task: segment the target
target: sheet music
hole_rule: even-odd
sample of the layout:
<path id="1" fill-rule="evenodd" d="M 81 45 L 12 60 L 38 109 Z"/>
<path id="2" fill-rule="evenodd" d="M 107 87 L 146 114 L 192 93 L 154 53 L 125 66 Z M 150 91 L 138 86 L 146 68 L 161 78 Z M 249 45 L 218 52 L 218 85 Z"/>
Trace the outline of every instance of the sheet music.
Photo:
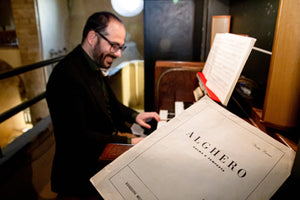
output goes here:
<path id="1" fill-rule="evenodd" d="M 180 200 L 184 199 L 195 200 L 221 199 L 225 200 L 240 199 L 269 199 L 290 174 L 295 152 L 231 113 L 205 96 L 187 109 L 132 148 L 123 154 L 97 174 L 91 178 L 91 182 L 105 199 L 176 199 Z"/>
<path id="2" fill-rule="evenodd" d="M 207 80 L 206 86 L 211 89 L 221 101 L 226 106 L 242 70 L 256 40 L 256 39 L 249 37 L 241 36 L 233 34 L 226 33 L 224 34 L 216 34 L 216 36 L 203 70 L 203 74 L 204 74 Z"/>

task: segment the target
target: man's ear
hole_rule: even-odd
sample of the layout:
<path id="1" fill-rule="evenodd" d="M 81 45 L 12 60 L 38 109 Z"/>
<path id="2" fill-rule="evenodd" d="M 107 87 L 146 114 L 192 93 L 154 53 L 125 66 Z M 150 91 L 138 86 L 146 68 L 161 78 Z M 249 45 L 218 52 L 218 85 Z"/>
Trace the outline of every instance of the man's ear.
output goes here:
<path id="1" fill-rule="evenodd" d="M 97 42 L 98 38 L 97 40 L 97 35 L 95 34 L 98 34 L 94 31 L 92 30 L 90 31 L 89 31 L 86 38 L 89 45 L 93 47 L 94 47 Z"/>

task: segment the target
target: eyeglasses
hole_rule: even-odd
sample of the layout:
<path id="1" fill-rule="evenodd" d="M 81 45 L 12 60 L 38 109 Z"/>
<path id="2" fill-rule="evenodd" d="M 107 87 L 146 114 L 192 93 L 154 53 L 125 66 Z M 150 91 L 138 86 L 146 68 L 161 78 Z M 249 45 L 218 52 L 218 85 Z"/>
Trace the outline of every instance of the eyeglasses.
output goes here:
<path id="1" fill-rule="evenodd" d="M 110 51 L 113 53 L 117 52 L 120 48 L 121 51 L 124 51 L 126 49 L 126 45 L 125 44 L 122 46 L 121 47 L 118 43 L 114 43 L 109 40 L 102 34 L 96 31 L 94 31 L 98 34 L 104 39 L 111 45 L 111 47 Z"/>

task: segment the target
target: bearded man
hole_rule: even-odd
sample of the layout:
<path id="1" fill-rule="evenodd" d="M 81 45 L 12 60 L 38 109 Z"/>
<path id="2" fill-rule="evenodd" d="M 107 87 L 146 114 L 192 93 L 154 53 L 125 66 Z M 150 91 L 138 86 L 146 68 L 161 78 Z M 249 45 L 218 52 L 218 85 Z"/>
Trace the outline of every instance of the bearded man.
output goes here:
<path id="1" fill-rule="evenodd" d="M 129 124 L 136 123 L 146 128 L 152 128 L 145 121 L 152 118 L 158 121 L 160 120 L 158 114 L 154 112 L 149 112 L 139 113 L 121 104 L 116 98 L 103 73 L 109 68 L 115 58 L 121 57 L 122 52 L 126 47 L 124 43 L 126 34 L 125 28 L 121 20 L 113 14 L 108 12 L 98 12 L 89 17 L 84 28 L 81 43 L 61 61 L 55 67 L 48 81 L 46 93 L 46 97 L 53 125 L 56 144 L 56 150 L 53 163 L 51 179 L 51 186 L 53 191 L 59 194 L 59 197 L 77 197 L 86 199 L 90 196 L 94 196 L 97 192 L 90 182 L 89 179 L 98 172 L 101 167 L 99 167 L 98 159 L 105 147 L 107 143 L 128 143 L 135 144 L 141 140 L 141 138 L 129 138 L 119 135 L 118 132 L 130 132 Z"/>

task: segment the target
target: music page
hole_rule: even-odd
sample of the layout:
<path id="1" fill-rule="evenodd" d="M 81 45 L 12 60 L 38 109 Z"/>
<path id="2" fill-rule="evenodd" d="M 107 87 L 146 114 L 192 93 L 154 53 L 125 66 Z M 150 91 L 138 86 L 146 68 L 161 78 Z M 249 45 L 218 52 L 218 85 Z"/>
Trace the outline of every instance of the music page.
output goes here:
<path id="1" fill-rule="evenodd" d="M 195 200 L 221 199 L 225 200 L 240 199 L 269 199 L 287 178 L 290 174 L 294 159 L 295 152 L 248 123 L 229 112 L 206 96 L 204 97 L 160 128 L 123 154 L 90 179 L 92 183 L 104 199 L 125 199 L 132 200 L 137 199 L 150 200 L 154 199 L 165 200 L 180 200 L 184 199 Z"/>
<path id="2" fill-rule="evenodd" d="M 212 47 L 210 51 L 203 70 L 203 74 L 207 80 L 206 86 L 211 90 L 212 90 L 222 103 L 222 104 L 226 106 L 232 93 L 238 79 L 252 49 L 256 40 L 256 39 L 249 37 L 226 33 L 221 34 L 216 34 Z"/>

